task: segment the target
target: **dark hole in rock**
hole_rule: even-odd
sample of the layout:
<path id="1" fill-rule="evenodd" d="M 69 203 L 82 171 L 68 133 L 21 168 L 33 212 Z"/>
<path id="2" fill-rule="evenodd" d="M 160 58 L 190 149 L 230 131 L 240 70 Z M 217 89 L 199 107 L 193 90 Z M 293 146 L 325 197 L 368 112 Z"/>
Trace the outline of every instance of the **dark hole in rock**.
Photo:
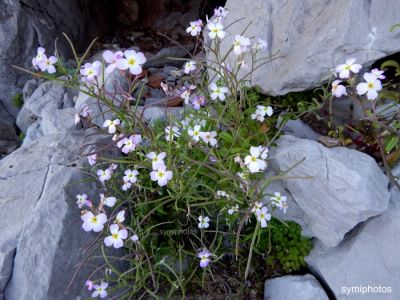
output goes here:
<path id="1" fill-rule="evenodd" d="M 158 1 L 136 0 L 121 0 L 119 1 L 109 1 L 107 3 L 110 28 L 109 32 L 100 39 L 103 44 L 109 43 L 115 44 L 123 48 L 137 46 L 143 51 L 155 52 L 165 47 L 171 46 L 173 43 L 159 34 L 163 34 L 183 45 L 193 43 L 193 38 L 186 34 L 185 29 L 189 26 L 189 22 L 200 18 L 206 20 L 206 15 L 212 16 L 214 8 L 225 5 L 226 0 L 162 0 Z"/>

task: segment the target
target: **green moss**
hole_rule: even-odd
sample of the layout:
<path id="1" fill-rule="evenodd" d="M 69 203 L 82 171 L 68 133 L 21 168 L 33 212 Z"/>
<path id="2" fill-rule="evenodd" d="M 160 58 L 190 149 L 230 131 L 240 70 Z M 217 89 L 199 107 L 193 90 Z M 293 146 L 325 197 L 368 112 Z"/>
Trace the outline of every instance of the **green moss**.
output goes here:
<path id="1" fill-rule="evenodd" d="M 16 93 L 12 98 L 12 103 L 15 107 L 20 108 L 23 106 L 24 102 L 22 93 Z"/>
<path id="2" fill-rule="evenodd" d="M 304 257 L 308 255 L 312 248 L 312 243 L 310 238 L 302 237 L 301 234 L 301 225 L 291 221 L 283 223 L 277 219 L 273 219 L 269 225 L 270 229 L 263 232 L 260 242 L 258 246 L 258 251 L 262 251 L 267 254 L 267 264 L 274 269 L 278 269 L 282 268 L 287 273 L 298 271 L 307 265 L 304 260 Z"/>

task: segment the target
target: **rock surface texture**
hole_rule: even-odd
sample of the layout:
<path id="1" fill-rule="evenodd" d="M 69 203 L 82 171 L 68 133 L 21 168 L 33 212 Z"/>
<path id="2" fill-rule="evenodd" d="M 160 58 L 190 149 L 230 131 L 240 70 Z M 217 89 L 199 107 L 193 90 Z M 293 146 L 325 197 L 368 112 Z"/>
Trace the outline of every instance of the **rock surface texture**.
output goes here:
<path id="1" fill-rule="evenodd" d="M 48 54 L 52 54 L 54 50 L 54 40 L 64 32 L 79 46 L 86 47 L 90 40 L 100 33 L 106 21 L 96 22 L 101 16 L 101 10 L 105 2 L 92 0 L 88 1 L 78 0 L 65 1 L 59 0 L 26 0 L 22 1 L 6 0 L 0 2 L 0 40 L 1 44 L 0 51 L 0 100 L 10 114 L 16 117 L 18 109 L 12 105 L 11 99 L 14 94 L 20 91 L 27 77 L 24 73 L 13 68 L 12 65 L 29 66 L 38 46 L 48 48 Z M 65 39 L 60 39 L 58 45 L 60 52 L 66 54 L 71 53 Z"/>
<path id="2" fill-rule="evenodd" d="M 271 162 L 272 169 L 277 173 L 289 170 L 284 176 L 297 178 L 283 180 L 284 193 L 288 194 L 294 202 L 293 206 L 298 207 L 304 214 L 301 222 L 306 231 L 310 232 L 311 236 L 316 237 L 325 245 L 331 247 L 336 246 L 343 239 L 344 235 L 361 222 L 382 213 L 387 209 L 390 196 L 388 188 L 388 180 L 376 163 L 373 158 L 360 152 L 340 147 L 329 149 L 316 142 L 287 135 L 280 138 L 277 142 L 278 146 Z"/>
<path id="3" fill-rule="evenodd" d="M 347 235 L 345 239 L 338 247 L 325 249 L 319 242 L 315 243 L 314 249 L 306 259 L 309 266 L 320 278 L 326 282 L 338 300 L 347 299 L 361 299 L 370 300 L 383 299 L 394 300 L 399 298 L 400 292 L 400 258 L 398 251 L 400 244 L 400 194 L 398 190 L 392 189 L 390 205 L 388 211 L 361 224 Z M 362 286 L 364 292 L 360 291 Z"/>
<path id="4" fill-rule="evenodd" d="M 331 70 L 337 65 L 344 62 L 346 58 L 355 57 L 359 63 L 367 65 L 378 59 L 399 51 L 400 47 L 400 30 L 390 32 L 390 28 L 399 22 L 400 12 L 400 2 L 396 0 L 383 1 L 379 0 L 362 1 L 354 0 L 307 0 L 285 1 L 261 0 L 228 0 L 225 6 L 230 12 L 224 23 L 225 26 L 240 20 L 227 29 L 229 35 L 223 40 L 222 53 L 226 52 L 231 46 L 235 35 L 241 34 L 248 24 L 252 22 L 245 33 L 247 37 L 261 38 L 268 42 L 269 46 L 264 56 L 275 55 L 275 59 L 257 70 L 253 75 L 253 84 L 258 85 L 267 93 L 273 95 L 281 95 L 293 91 L 300 91 L 316 87 L 331 74 Z M 234 62 L 233 54 L 229 59 Z"/>
<path id="5" fill-rule="evenodd" d="M 264 291 L 264 300 L 327 300 L 329 299 L 325 292 L 317 280 L 311 275 L 308 274 L 303 276 L 286 276 L 270 279 L 265 282 Z"/>
<path id="6" fill-rule="evenodd" d="M 82 231 L 79 211 L 76 206 L 76 194 L 86 191 L 94 196 L 97 189 L 94 183 L 86 182 L 80 182 L 85 176 L 78 167 L 82 165 L 79 155 L 86 136 L 93 132 L 83 131 L 71 133 L 66 132 L 46 135 L 31 143 L 20 148 L 0 161 L 0 294 L 5 293 L 6 299 L 73 299 L 81 293 L 83 283 L 88 275 L 87 269 L 80 273 L 67 292 L 66 288 L 72 278 L 76 265 L 84 258 L 79 250 L 93 240 L 93 236 Z"/>

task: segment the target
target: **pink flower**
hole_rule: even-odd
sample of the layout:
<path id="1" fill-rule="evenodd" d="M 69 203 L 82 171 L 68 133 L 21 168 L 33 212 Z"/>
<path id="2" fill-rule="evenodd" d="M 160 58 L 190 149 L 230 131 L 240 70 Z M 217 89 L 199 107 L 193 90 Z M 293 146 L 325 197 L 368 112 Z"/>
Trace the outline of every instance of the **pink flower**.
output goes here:
<path id="1" fill-rule="evenodd" d="M 109 64 L 106 68 L 105 71 L 106 74 L 109 74 L 113 72 L 117 67 L 117 63 L 119 59 L 123 58 L 123 54 L 124 55 L 122 51 L 113 52 L 109 50 L 107 50 L 103 52 L 103 57 L 105 61 Z"/>

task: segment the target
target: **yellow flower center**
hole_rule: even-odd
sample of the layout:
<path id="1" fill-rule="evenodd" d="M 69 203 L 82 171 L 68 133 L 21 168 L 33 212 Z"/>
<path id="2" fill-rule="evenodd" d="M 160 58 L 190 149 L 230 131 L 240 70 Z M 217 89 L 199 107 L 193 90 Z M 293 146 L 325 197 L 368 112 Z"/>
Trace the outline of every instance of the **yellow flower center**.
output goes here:
<path id="1" fill-rule="evenodd" d="M 255 156 L 252 156 L 251 159 L 254 163 L 257 159 Z"/>
<path id="2" fill-rule="evenodd" d="M 118 235 L 119 234 L 115 233 L 113 234 L 112 235 L 113 240 L 114 239 L 118 239 Z"/>
<path id="3" fill-rule="evenodd" d="M 370 82 L 371 83 L 367 83 L 369 84 L 367 85 L 369 89 L 373 89 L 374 88 L 374 84 Z"/>
<path id="4" fill-rule="evenodd" d="M 164 172 L 163 171 L 159 171 L 158 174 L 159 177 L 163 177 L 164 176 Z"/>
<path id="5" fill-rule="evenodd" d="M 128 60 L 128 64 L 131 65 L 135 65 L 136 63 L 135 59 L 133 58 L 129 58 Z"/>
<path id="6" fill-rule="evenodd" d="M 97 221 L 97 216 L 96 218 L 95 216 L 91 218 L 91 222 L 95 224 L 96 222 L 97 224 L 98 219 Z"/>

